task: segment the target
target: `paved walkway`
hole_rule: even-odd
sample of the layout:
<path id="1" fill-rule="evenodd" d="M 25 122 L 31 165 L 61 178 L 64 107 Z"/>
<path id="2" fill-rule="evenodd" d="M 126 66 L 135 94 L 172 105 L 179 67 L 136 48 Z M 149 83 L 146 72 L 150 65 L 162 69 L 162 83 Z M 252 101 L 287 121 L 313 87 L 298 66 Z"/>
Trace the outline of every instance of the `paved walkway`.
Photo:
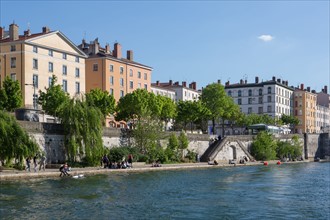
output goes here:
<path id="1" fill-rule="evenodd" d="M 217 165 L 209 165 L 206 163 L 191 163 L 169 164 L 164 164 L 160 167 L 153 167 L 149 164 L 139 163 L 133 163 L 133 168 L 123 169 L 106 169 L 98 167 L 78 168 L 72 168 L 69 173 L 73 176 L 78 174 L 91 175 L 103 173 L 120 172 L 142 172 L 146 171 L 169 170 L 181 169 L 204 168 L 229 167 L 235 165 L 222 162 Z M 0 181 L 7 180 L 23 179 L 40 178 L 50 178 L 59 177 L 60 174 L 59 169 L 47 169 L 44 171 L 33 172 L 33 168 L 31 168 L 31 172 L 14 170 L 15 169 L 6 169 L 0 172 Z M 263 165 L 263 162 L 249 162 L 245 164 L 237 164 L 236 166 L 259 165 Z M 269 164 L 276 164 L 277 161 L 270 161 Z M 297 162 L 289 162 L 292 163 L 299 163 Z"/>

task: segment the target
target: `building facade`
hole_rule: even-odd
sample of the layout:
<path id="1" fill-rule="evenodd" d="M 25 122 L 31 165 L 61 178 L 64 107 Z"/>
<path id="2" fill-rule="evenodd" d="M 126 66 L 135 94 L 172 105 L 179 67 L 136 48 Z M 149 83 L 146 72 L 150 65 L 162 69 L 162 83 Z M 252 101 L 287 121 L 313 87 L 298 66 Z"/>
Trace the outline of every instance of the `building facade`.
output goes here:
<path id="1" fill-rule="evenodd" d="M 234 84 L 230 84 L 229 81 L 225 83 L 225 90 L 229 96 L 233 98 L 234 102 L 240 106 L 241 112 L 248 114 L 266 114 L 273 118 L 279 119 L 282 115 L 282 114 L 291 115 L 293 114 L 292 105 L 293 107 L 293 93 L 294 89 L 288 86 L 288 81 L 283 81 L 274 77 L 270 81 L 259 82 L 259 77 L 256 77 L 254 83 L 249 83 L 245 80 L 240 80 L 240 83 Z"/>
<path id="2" fill-rule="evenodd" d="M 86 55 L 67 38 L 64 34 L 59 31 L 50 31 L 48 27 L 43 27 L 40 33 L 31 34 L 30 30 L 24 31 L 24 35 L 19 35 L 19 28 L 17 24 L 11 24 L 9 28 L 9 32 L 5 32 L 4 28 L 0 28 L 0 87 L 4 79 L 8 76 L 15 80 L 18 80 L 21 88 L 23 99 L 23 103 L 26 108 L 38 108 L 37 102 L 39 90 L 43 91 L 49 87 L 53 75 L 57 76 L 57 84 L 62 85 L 63 90 L 72 97 L 77 94 L 85 92 L 85 61 Z"/>
<path id="3" fill-rule="evenodd" d="M 86 60 L 86 92 L 98 88 L 104 91 L 107 91 L 114 96 L 115 100 L 117 101 L 128 93 L 130 93 L 137 89 L 145 89 L 151 92 L 151 78 L 152 68 L 143 64 L 138 63 L 133 60 L 133 51 L 128 49 L 126 59 L 122 55 L 121 45 L 115 42 L 113 51 L 110 50 L 110 46 L 108 44 L 103 48 L 99 45 L 98 39 L 96 39 L 87 44 L 84 39 L 78 47 L 85 52 L 89 56 Z"/>
<path id="4" fill-rule="evenodd" d="M 156 83 L 152 83 L 151 85 L 151 89 L 152 93 L 156 94 L 154 95 L 159 95 L 164 96 L 169 98 L 173 101 L 175 102 L 176 100 L 176 94 L 175 90 L 172 89 L 168 87 L 164 87 L 160 86 L 160 84 L 158 80 Z"/>

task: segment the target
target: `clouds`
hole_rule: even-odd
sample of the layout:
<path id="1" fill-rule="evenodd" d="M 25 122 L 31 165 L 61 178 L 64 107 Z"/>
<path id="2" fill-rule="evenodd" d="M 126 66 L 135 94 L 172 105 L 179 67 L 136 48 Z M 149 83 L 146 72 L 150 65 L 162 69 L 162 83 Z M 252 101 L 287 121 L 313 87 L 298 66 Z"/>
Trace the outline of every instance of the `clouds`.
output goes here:
<path id="1" fill-rule="evenodd" d="M 275 38 L 273 36 L 269 35 L 261 35 L 257 38 L 265 42 L 269 42 L 273 40 Z"/>

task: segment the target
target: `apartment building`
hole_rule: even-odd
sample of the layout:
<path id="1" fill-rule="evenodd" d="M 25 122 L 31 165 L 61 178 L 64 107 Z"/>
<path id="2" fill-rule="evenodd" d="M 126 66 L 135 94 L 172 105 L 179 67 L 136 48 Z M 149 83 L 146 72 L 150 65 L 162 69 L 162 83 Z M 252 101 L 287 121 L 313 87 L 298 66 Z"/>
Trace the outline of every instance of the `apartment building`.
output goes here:
<path id="1" fill-rule="evenodd" d="M 128 93 L 130 93 L 137 89 L 145 89 L 151 92 L 151 78 L 152 68 L 143 64 L 133 61 L 133 51 L 128 49 L 126 59 L 122 55 L 122 49 L 119 43 L 114 43 L 114 49 L 111 51 L 109 44 L 106 44 L 105 47 L 101 47 L 97 37 L 95 40 L 88 43 L 83 39 L 82 42 L 78 47 L 88 55 L 86 62 L 86 92 L 98 88 L 104 91 L 107 91 L 114 96 L 115 100 L 117 101 Z"/>
<path id="2" fill-rule="evenodd" d="M 255 77 L 255 83 L 249 83 L 245 80 L 241 79 L 239 83 L 231 84 L 228 80 L 225 84 L 225 90 L 229 96 L 233 98 L 234 102 L 240 106 L 242 112 L 246 114 L 266 114 L 274 118 L 280 118 L 282 114 L 291 115 L 293 114 L 292 108 L 293 104 L 293 93 L 294 89 L 288 86 L 288 82 L 280 79 L 276 79 L 276 77 L 272 77 L 272 79 L 268 81 L 259 82 L 259 77 Z"/>
<path id="3" fill-rule="evenodd" d="M 316 122 L 317 100 L 317 94 L 313 91 L 310 90 L 310 87 L 304 88 L 304 84 L 301 84 L 300 87 L 296 88 L 294 92 L 294 116 L 298 118 L 299 120 L 299 124 L 295 126 L 295 133 L 316 133 Z"/>
<path id="4" fill-rule="evenodd" d="M 158 80 L 156 83 L 152 83 L 151 85 L 151 89 L 152 93 L 156 94 L 154 95 L 159 95 L 168 97 L 169 98 L 173 101 L 175 102 L 176 100 L 176 94 L 175 90 L 174 90 L 169 87 L 164 87 L 160 86 L 160 82 Z"/>
<path id="5" fill-rule="evenodd" d="M 19 28 L 17 24 L 11 24 L 8 32 L 0 26 L 0 86 L 7 75 L 15 80 L 18 80 L 22 91 L 23 103 L 26 108 L 30 108 L 37 109 L 38 90 L 44 91 L 50 84 L 53 74 L 58 78 L 57 84 L 62 85 L 64 91 L 68 93 L 71 97 L 85 91 L 85 61 L 86 55 L 60 31 L 52 31 L 47 27 L 42 27 L 42 32 L 32 34 L 30 30 L 26 30 L 23 35 L 19 35 Z"/>
<path id="6" fill-rule="evenodd" d="M 325 132 L 325 133 L 330 131 L 330 96 L 328 93 L 328 87 L 326 86 L 325 85 L 321 92 L 317 93 L 317 100 L 316 119 L 316 133 L 321 133 Z"/>
<path id="7" fill-rule="evenodd" d="M 196 82 L 194 82 L 190 83 L 187 88 L 187 84 L 184 80 L 181 85 L 180 85 L 178 81 L 173 83 L 173 81 L 169 79 L 169 82 L 164 82 L 162 83 L 158 81 L 157 82 L 152 84 L 152 90 L 157 94 L 162 94 L 161 91 L 162 91 L 164 95 L 173 94 L 165 91 L 174 91 L 175 93 L 174 98 L 172 95 L 172 99 L 176 102 L 180 100 L 185 101 L 193 101 L 199 99 L 199 97 L 201 93 L 201 91 L 197 90 L 197 86 Z"/>

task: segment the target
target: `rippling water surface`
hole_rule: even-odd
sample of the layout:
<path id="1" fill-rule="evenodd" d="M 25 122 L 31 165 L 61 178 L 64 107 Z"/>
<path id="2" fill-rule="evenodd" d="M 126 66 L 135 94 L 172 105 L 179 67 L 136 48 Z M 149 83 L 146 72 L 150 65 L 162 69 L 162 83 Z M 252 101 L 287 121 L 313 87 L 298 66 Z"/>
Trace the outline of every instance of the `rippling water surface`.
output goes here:
<path id="1" fill-rule="evenodd" d="M 111 173 L 103 175 L 88 176 L 82 179 L 63 178 L 43 180 L 31 180 L 4 182 L 0 183 L 0 219 L 7 219 L 144 219 L 271 219 L 330 219 L 330 163 L 304 163 L 276 166 L 255 166 L 220 168 L 132 173 Z"/>

